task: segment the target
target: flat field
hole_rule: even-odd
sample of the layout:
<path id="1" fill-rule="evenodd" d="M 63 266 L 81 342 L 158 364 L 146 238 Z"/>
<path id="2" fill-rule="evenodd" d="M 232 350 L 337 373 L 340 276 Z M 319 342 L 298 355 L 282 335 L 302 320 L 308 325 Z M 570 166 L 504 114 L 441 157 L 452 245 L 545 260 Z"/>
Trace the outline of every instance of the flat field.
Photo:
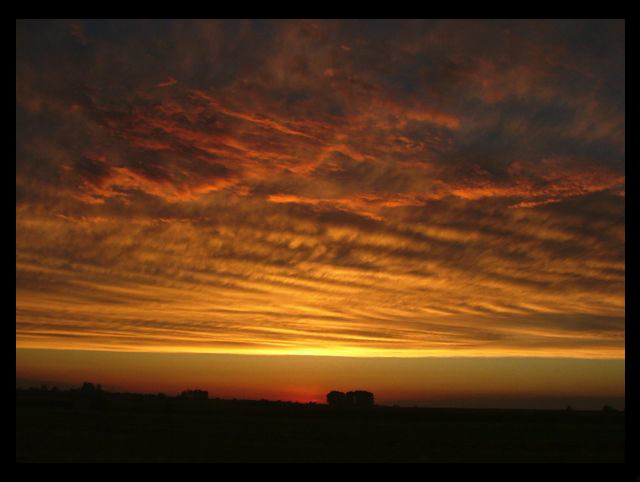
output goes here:
<path id="1" fill-rule="evenodd" d="M 207 400 L 187 400 L 121 397 L 99 403 L 74 400 L 41 400 L 16 397 L 16 462 L 624 462 L 625 425 L 623 412 L 500 410 L 375 407 L 367 409 L 337 409 L 323 405 Z"/>

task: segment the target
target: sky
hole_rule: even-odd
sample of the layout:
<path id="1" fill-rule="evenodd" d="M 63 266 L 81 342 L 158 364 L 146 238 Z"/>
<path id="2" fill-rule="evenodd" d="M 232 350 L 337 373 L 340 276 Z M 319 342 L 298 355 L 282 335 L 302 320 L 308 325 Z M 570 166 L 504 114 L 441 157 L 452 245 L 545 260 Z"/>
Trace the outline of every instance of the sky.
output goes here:
<path id="1" fill-rule="evenodd" d="M 513 399 L 557 400 L 569 397 L 624 397 L 625 279 L 625 24 L 623 20 L 243 20 L 28 21 L 16 21 L 16 377 L 79 383 L 86 379 L 132 390 L 177 392 L 196 386 L 224 396 L 320 401 L 330 389 L 369 389 L 388 404 L 464 404 Z"/>

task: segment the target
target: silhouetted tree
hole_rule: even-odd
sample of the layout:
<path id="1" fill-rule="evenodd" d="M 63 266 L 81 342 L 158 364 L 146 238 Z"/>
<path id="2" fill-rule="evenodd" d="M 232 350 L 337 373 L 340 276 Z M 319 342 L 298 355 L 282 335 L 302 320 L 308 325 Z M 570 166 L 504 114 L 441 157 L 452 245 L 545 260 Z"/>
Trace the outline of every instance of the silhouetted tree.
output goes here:
<path id="1" fill-rule="evenodd" d="M 327 401 L 328 405 L 333 406 L 340 406 L 345 405 L 347 401 L 345 393 L 338 391 L 330 391 L 326 396 Z"/>
<path id="2" fill-rule="evenodd" d="M 89 394 L 93 393 L 102 392 L 102 389 L 101 384 L 94 385 L 93 383 L 88 382 L 84 382 L 80 390 L 81 390 L 82 393 Z"/>
<path id="3" fill-rule="evenodd" d="M 79 397 L 78 401 L 82 407 L 88 407 L 96 409 L 104 409 L 107 405 L 107 393 L 103 391 L 100 384 L 95 385 L 89 382 L 84 382 L 79 392 Z"/>
<path id="4" fill-rule="evenodd" d="M 88 382 L 84 382 L 81 388 L 81 392 L 86 393 L 93 393 L 96 389 L 93 383 Z"/>
<path id="5" fill-rule="evenodd" d="M 346 394 L 348 404 L 359 407 L 368 407 L 374 405 L 374 398 L 373 393 L 366 391 L 359 390 L 355 391 L 351 391 Z"/>
<path id="6" fill-rule="evenodd" d="M 373 393 L 366 391 L 358 390 L 356 391 L 350 391 L 345 394 L 345 393 L 337 391 L 332 391 L 327 394 L 327 403 L 332 406 L 344 406 L 365 407 L 374 406 L 374 398 Z"/>
<path id="7" fill-rule="evenodd" d="M 182 398 L 198 400 L 207 400 L 208 398 L 208 391 L 202 390 L 186 390 L 182 392 L 181 391 L 180 397 Z"/>

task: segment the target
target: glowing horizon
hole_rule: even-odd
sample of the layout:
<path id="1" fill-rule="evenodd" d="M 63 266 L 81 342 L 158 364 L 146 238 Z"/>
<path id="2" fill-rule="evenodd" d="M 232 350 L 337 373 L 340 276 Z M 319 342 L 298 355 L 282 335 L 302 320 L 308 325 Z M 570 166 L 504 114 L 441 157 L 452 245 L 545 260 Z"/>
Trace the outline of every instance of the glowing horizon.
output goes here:
<path id="1" fill-rule="evenodd" d="M 176 395 L 187 389 L 206 389 L 211 398 L 261 399 L 324 403 L 326 394 L 332 390 L 366 389 L 374 393 L 377 403 L 384 405 L 403 405 L 504 408 L 514 407 L 527 408 L 543 407 L 561 409 L 570 403 L 574 408 L 599 409 L 604 403 L 623 408 L 624 404 L 625 368 L 623 360 L 605 360 L 526 358 L 489 358 L 431 357 L 427 359 L 248 355 L 90 352 L 71 350 L 18 349 L 17 353 L 18 377 L 38 386 L 45 383 L 79 387 L 85 380 L 101 384 L 107 391 L 122 391 Z"/>
<path id="2" fill-rule="evenodd" d="M 100 352 L 322 357 L 366 359 L 488 358 L 625 360 L 625 20 L 388 20 L 130 21 L 16 21 L 16 349 Z"/>

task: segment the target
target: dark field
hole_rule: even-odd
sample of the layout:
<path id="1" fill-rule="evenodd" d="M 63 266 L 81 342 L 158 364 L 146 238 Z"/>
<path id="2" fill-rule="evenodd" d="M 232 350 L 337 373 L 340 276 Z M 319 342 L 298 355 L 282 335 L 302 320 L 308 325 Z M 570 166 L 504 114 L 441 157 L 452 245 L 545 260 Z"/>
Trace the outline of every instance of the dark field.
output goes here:
<path id="1" fill-rule="evenodd" d="M 118 396 L 96 400 L 16 395 L 16 462 L 624 462 L 624 412 L 488 410 L 374 407 L 368 409 L 332 408 L 325 405 L 209 400 L 180 400 L 168 397 Z"/>

